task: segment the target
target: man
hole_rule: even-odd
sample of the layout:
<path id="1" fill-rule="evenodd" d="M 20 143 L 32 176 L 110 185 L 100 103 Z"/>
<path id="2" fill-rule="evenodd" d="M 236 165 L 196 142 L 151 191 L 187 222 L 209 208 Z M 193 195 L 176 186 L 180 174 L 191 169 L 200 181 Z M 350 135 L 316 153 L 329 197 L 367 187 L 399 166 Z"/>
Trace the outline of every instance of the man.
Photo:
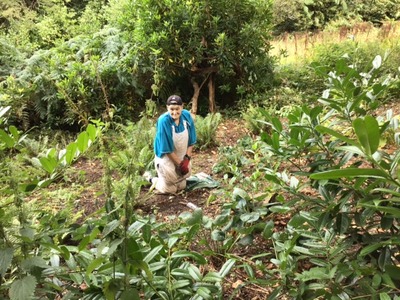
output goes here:
<path id="1" fill-rule="evenodd" d="M 190 163 L 193 147 L 196 142 L 196 132 L 193 118 L 188 110 L 183 109 L 183 102 L 180 96 L 172 95 L 167 100 L 167 111 L 158 118 L 156 125 L 156 136 L 154 141 L 155 163 L 155 168 L 157 172 L 157 177 L 150 179 L 158 193 L 175 193 L 186 188 L 186 179 L 191 175 L 191 167 Z"/>

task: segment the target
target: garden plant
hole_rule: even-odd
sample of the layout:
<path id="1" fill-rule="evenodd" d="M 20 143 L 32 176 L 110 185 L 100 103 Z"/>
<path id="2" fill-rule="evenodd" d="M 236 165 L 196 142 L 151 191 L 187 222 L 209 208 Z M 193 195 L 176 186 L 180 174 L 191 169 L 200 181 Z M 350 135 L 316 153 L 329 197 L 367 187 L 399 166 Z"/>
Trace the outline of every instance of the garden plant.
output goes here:
<path id="1" fill-rule="evenodd" d="M 22 300 L 33 299 L 160 299 L 164 300 L 225 299 L 400 299 L 400 182 L 399 177 L 400 139 L 398 98 L 400 94 L 398 43 L 395 37 L 398 1 L 319 1 L 255 0 L 237 1 L 69 0 L 14 1 L 4 0 L 0 7 L 0 99 L 0 299 Z M 153 144 L 156 117 L 165 109 L 164 98 L 173 93 L 181 94 L 194 115 L 198 138 L 193 155 L 193 169 L 200 172 L 206 169 L 219 183 L 218 189 L 187 191 L 177 195 L 154 195 L 150 183 L 141 176 L 147 171 L 154 172 Z M 362 42 L 354 36 L 343 41 L 315 46 L 311 54 L 292 58 L 286 50 L 272 55 L 274 34 L 277 42 L 293 34 L 297 52 L 299 31 L 306 37 L 323 30 L 353 33 L 367 23 L 382 34 L 374 43 Z"/>

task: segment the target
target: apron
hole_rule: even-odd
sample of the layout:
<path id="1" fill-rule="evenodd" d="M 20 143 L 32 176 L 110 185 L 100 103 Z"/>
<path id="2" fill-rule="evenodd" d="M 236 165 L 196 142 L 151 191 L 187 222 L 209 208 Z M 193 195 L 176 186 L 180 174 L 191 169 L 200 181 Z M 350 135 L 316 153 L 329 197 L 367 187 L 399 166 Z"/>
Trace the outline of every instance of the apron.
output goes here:
<path id="1" fill-rule="evenodd" d="M 155 167 L 157 171 L 158 177 L 155 187 L 159 192 L 164 193 L 175 193 L 180 190 L 183 190 L 186 186 L 186 178 L 190 177 L 191 173 L 191 168 L 189 164 L 189 173 L 183 176 L 179 174 L 176 169 L 175 165 L 171 159 L 166 155 L 162 155 L 164 156 L 160 158 L 156 156 L 155 159 Z M 182 160 L 188 148 L 189 132 L 187 128 L 187 122 L 183 120 L 184 124 L 184 131 L 176 134 L 175 129 L 173 124 L 172 127 L 172 135 L 174 146 L 174 153 Z"/>

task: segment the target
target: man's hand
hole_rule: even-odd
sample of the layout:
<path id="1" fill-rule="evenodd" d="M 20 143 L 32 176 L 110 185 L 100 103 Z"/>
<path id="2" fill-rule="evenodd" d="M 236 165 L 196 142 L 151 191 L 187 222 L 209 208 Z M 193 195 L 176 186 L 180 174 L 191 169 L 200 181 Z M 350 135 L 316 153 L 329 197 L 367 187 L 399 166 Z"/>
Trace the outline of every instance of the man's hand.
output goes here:
<path id="1" fill-rule="evenodd" d="M 182 175 L 186 175 L 189 171 L 189 166 L 190 160 L 189 158 L 185 156 L 183 160 L 181 162 L 179 166 L 179 169 Z"/>

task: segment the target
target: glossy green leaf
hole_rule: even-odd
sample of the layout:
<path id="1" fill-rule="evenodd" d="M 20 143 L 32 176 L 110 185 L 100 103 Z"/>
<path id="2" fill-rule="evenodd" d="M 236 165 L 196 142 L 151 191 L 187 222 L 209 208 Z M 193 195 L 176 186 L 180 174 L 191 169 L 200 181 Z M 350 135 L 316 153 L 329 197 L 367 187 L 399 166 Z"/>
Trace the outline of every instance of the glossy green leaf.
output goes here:
<path id="1" fill-rule="evenodd" d="M 322 180 L 331 179 L 345 178 L 362 177 L 366 177 L 379 178 L 386 179 L 389 175 L 383 171 L 378 169 L 356 168 L 348 168 L 346 169 L 332 170 L 311 174 L 310 177 L 312 179 Z"/>
<path id="2" fill-rule="evenodd" d="M 268 209 L 272 212 L 277 213 L 286 213 L 290 211 L 291 209 L 291 208 L 287 206 L 275 205 L 276 206 L 272 206 Z"/>
<path id="3" fill-rule="evenodd" d="M 36 230 L 34 228 L 26 226 L 20 229 L 20 233 L 21 237 L 25 238 L 25 240 L 29 241 L 33 241 L 35 237 Z"/>
<path id="4" fill-rule="evenodd" d="M 348 152 L 352 155 L 354 156 L 356 154 L 362 157 L 365 157 L 366 155 L 366 154 L 362 148 L 361 145 L 356 146 L 346 145 L 345 146 L 341 146 L 337 147 L 338 150 Z"/>
<path id="5" fill-rule="evenodd" d="M 280 150 L 280 138 L 279 134 L 280 133 L 274 132 L 271 137 L 271 145 L 273 149 L 277 152 L 281 151 Z"/>
<path id="6" fill-rule="evenodd" d="M 248 213 L 244 213 L 240 215 L 240 219 L 245 223 L 251 223 L 255 222 L 260 219 L 260 214 L 257 212 L 252 212 Z"/>
<path id="7" fill-rule="evenodd" d="M 202 276 L 199 269 L 194 265 L 190 265 L 188 268 L 188 273 L 191 277 L 193 280 L 197 282 L 202 280 Z"/>
<path id="8" fill-rule="evenodd" d="M 92 232 L 88 235 L 84 236 L 84 237 L 80 242 L 78 246 L 79 251 L 81 251 L 85 249 L 89 243 L 93 241 L 97 236 L 100 232 L 98 228 L 94 228 Z"/>
<path id="9" fill-rule="evenodd" d="M 268 239 L 272 237 L 273 231 L 275 225 L 273 221 L 271 220 L 269 221 L 265 224 L 265 225 L 264 229 L 262 233 L 262 235 L 264 239 Z"/>
<path id="10" fill-rule="evenodd" d="M 276 175 L 266 174 L 265 173 L 264 177 L 266 180 L 272 182 L 276 184 L 281 184 L 281 182 L 279 178 Z"/>
<path id="11" fill-rule="evenodd" d="M 253 235 L 249 234 L 246 235 L 240 239 L 239 238 L 238 244 L 242 246 L 248 246 L 252 244 L 254 239 Z"/>
<path id="12" fill-rule="evenodd" d="M 390 263 L 391 259 L 391 252 L 389 248 L 387 246 L 382 249 L 381 250 L 379 254 L 378 261 L 378 265 L 381 270 L 384 270 L 385 266 Z"/>
<path id="13" fill-rule="evenodd" d="M 255 273 L 253 269 L 249 264 L 245 264 L 243 267 L 247 274 L 248 278 L 255 278 Z"/>
<path id="14" fill-rule="evenodd" d="M 15 140 L 10 136 L 2 129 L 0 129 L 0 141 L 4 143 L 7 147 L 8 148 L 12 148 L 15 144 Z"/>
<path id="15" fill-rule="evenodd" d="M 388 295 L 390 294 L 384 293 L 379 293 L 379 299 L 382 300 L 392 300 L 392 298 Z"/>
<path id="16" fill-rule="evenodd" d="M 232 196 L 235 201 L 239 201 L 240 199 L 249 200 L 250 198 L 250 197 L 247 192 L 240 188 L 235 187 L 233 191 Z"/>
<path id="17" fill-rule="evenodd" d="M 400 201 L 400 192 L 397 191 L 393 189 L 383 188 L 376 188 L 371 191 L 371 192 L 376 193 L 374 192 L 379 192 L 396 196 L 396 198 L 391 197 L 391 198 L 385 200 L 388 200 L 398 202 Z"/>
<path id="18" fill-rule="evenodd" d="M 350 225 L 350 220 L 347 213 L 339 213 L 336 218 L 336 231 L 340 234 L 345 234 L 347 231 Z"/>
<path id="19" fill-rule="evenodd" d="M 382 229 L 387 230 L 388 230 L 392 227 L 394 219 L 393 217 L 389 217 L 385 215 L 381 217 L 381 222 L 380 224 Z"/>
<path id="20" fill-rule="evenodd" d="M 206 260 L 202 255 L 198 253 L 193 251 L 179 250 L 180 251 L 175 251 L 171 256 L 171 258 L 182 258 L 182 257 L 186 258 L 190 258 L 194 259 L 197 263 L 202 264 L 206 264 L 207 261 Z"/>
<path id="21" fill-rule="evenodd" d="M 237 260 L 230 258 L 232 259 L 228 259 L 221 268 L 219 272 L 219 275 L 223 278 L 228 275 L 228 274 L 234 265 L 235 265 L 236 261 Z"/>
<path id="22" fill-rule="evenodd" d="M 164 246 L 161 245 L 154 247 L 145 257 L 143 260 L 147 263 L 151 262 L 155 256 L 157 256 L 163 247 Z"/>
<path id="23" fill-rule="evenodd" d="M 146 243 L 150 243 L 150 242 L 152 238 L 152 226 L 148 224 L 147 224 L 143 227 L 142 232 L 142 234 L 143 238 Z"/>
<path id="24" fill-rule="evenodd" d="M 221 282 L 222 278 L 220 274 L 216 272 L 209 272 L 203 277 L 203 281 L 206 282 L 213 282 L 218 283 L 216 282 Z"/>
<path id="25" fill-rule="evenodd" d="M 20 136 L 19 132 L 17 128 L 15 126 L 11 125 L 10 127 L 9 125 L 9 131 L 12 135 L 14 140 L 17 141 L 18 141 L 18 140 Z"/>
<path id="26" fill-rule="evenodd" d="M 108 249 L 106 253 L 106 255 L 110 256 L 114 254 L 114 253 L 122 242 L 125 240 L 121 238 L 118 239 L 113 239 L 109 245 Z"/>
<path id="27" fill-rule="evenodd" d="M 190 285 L 192 283 L 188 280 L 186 279 L 182 279 L 174 282 L 173 283 L 171 287 L 172 290 L 176 290 Z"/>
<path id="28" fill-rule="evenodd" d="M 86 131 L 84 131 L 79 134 L 76 142 L 77 146 L 77 147 L 81 153 L 85 152 L 87 150 L 90 145 L 89 133 Z"/>
<path id="29" fill-rule="evenodd" d="M 77 144 L 74 142 L 68 145 L 65 150 L 66 150 L 65 153 L 64 158 L 67 165 L 71 165 L 76 157 L 78 156 L 77 149 Z"/>
<path id="30" fill-rule="evenodd" d="M 276 288 L 268 295 L 268 296 L 267 300 L 273 300 L 280 299 L 281 292 L 283 288 L 284 287 L 280 286 Z"/>
<path id="31" fill-rule="evenodd" d="M 321 125 L 317 125 L 315 128 L 317 131 L 323 134 L 329 134 L 345 142 L 350 145 L 357 146 L 358 146 L 357 142 L 347 137 L 336 131 L 329 128 L 325 127 Z"/>
<path id="32" fill-rule="evenodd" d="M 105 262 L 109 260 L 108 259 L 107 257 L 98 257 L 91 261 L 87 268 L 86 269 L 86 274 L 87 276 L 91 274 L 91 273 Z"/>
<path id="33" fill-rule="evenodd" d="M 170 236 L 168 240 L 168 248 L 170 249 L 177 243 L 180 238 L 180 236 L 178 235 L 172 235 L 174 236 Z"/>
<path id="34" fill-rule="evenodd" d="M 103 237 L 105 237 L 116 229 L 120 225 L 120 221 L 118 220 L 112 220 L 111 222 L 107 223 L 103 230 L 102 235 L 103 233 Z"/>
<path id="35" fill-rule="evenodd" d="M 382 275 L 382 279 L 385 285 L 387 285 L 387 286 L 392 288 L 397 289 L 397 288 L 392 279 L 389 275 L 390 274 L 384 273 Z"/>
<path id="36" fill-rule="evenodd" d="M 275 130 L 280 133 L 281 131 L 282 133 L 283 127 L 281 121 L 276 117 L 272 117 L 271 122 L 273 126 L 274 130 Z"/>
<path id="37" fill-rule="evenodd" d="M 55 158 L 51 157 L 40 157 L 39 160 L 42 167 L 46 172 L 50 174 L 54 172 L 57 166 L 57 162 Z"/>
<path id="38" fill-rule="evenodd" d="M 83 277 L 80 273 L 73 273 L 69 274 L 69 275 L 72 281 L 76 284 L 80 285 L 83 281 L 84 278 Z"/>
<path id="39" fill-rule="evenodd" d="M 127 232 L 128 230 L 128 235 L 130 236 L 134 236 L 146 223 L 141 221 L 136 221 L 129 226 Z"/>
<path id="40" fill-rule="evenodd" d="M 379 287 L 382 281 L 382 278 L 380 274 L 375 274 L 372 279 L 372 287 L 375 289 Z"/>
<path id="41" fill-rule="evenodd" d="M 362 146 L 367 155 L 371 155 L 377 151 L 379 145 L 380 137 L 380 132 L 379 125 L 377 121 L 374 117 L 370 116 L 366 116 L 364 119 L 360 118 L 353 120 L 353 126 L 359 142 Z"/>
<path id="42" fill-rule="evenodd" d="M 202 298 L 207 300 L 208 299 L 212 299 L 211 293 L 210 293 L 209 289 L 208 289 L 204 287 L 201 287 L 196 291 L 198 295 L 202 297 Z"/>
<path id="43" fill-rule="evenodd" d="M 391 215 L 396 218 L 400 218 L 400 208 L 393 207 L 389 206 L 382 206 L 366 203 L 360 203 L 359 205 L 361 206 L 370 208 L 375 210 L 376 211 L 383 212 Z"/>
<path id="44" fill-rule="evenodd" d="M 97 135 L 97 131 L 96 127 L 92 124 L 89 124 L 86 129 L 86 131 L 88 134 L 89 139 L 93 142 L 95 141 Z"/>
<path id="45" fill-rule="evenodd" d="M 382 242 L 378 243 L 377 243 L 370 245 L 369 245 L 365 247 L 361 250 L 359 255 L 362 257 L 371 253 L 377 250 L 378 249 L 382 248 L 386 243 Z"/>

